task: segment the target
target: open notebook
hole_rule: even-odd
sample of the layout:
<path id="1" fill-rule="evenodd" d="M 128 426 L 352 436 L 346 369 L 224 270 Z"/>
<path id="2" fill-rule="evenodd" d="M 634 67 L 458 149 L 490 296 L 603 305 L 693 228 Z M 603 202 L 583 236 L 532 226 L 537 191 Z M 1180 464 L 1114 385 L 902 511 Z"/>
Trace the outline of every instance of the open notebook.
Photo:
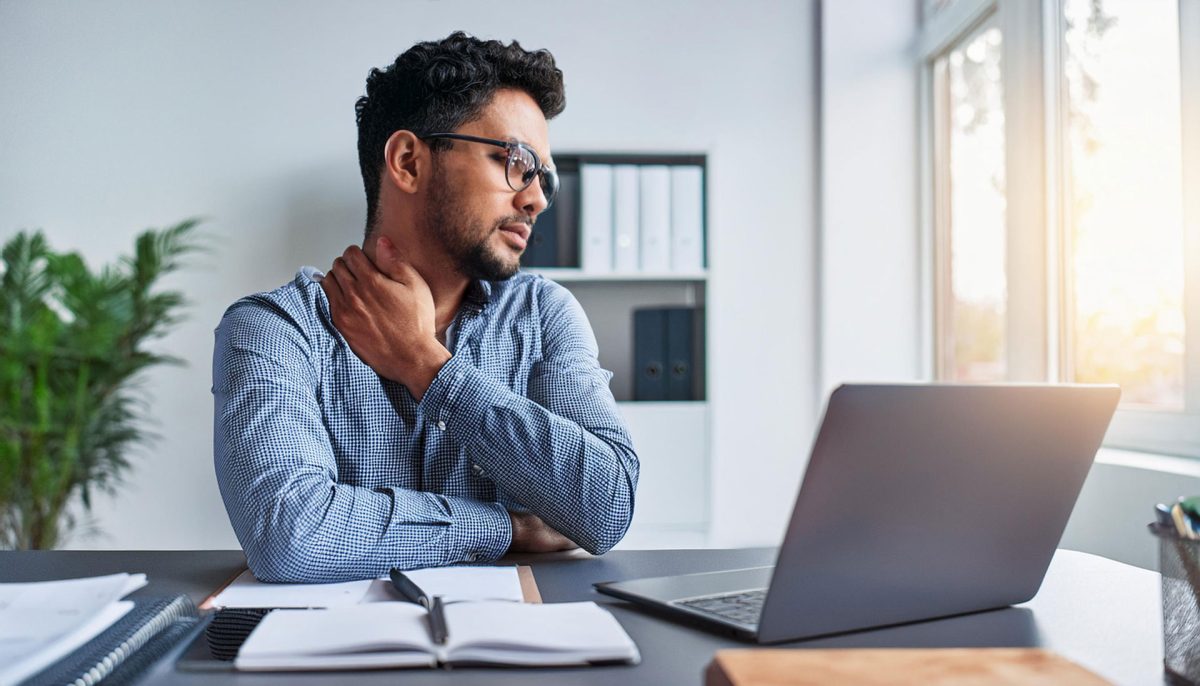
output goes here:
<path id="1" fill-rule="evenodd" d="M 375 603 L 318 610 L 276 610 L 265 617 L 242 646 L 235 661 L 236 669 L 255 671 L 336 670 L 479 664 L 529 666 L 563 666 L 605 663 L 636 663 L 641 659 L 636 646 L 613 616 L 593 602 L 534 604 L 503 601 L 450 602 L 445 608 L 448 637 L 446 645 L 435 645 L 431 638 L 427 614 L 423 607 L 406 602 Z"/>
<path id="2" fill-rule="evenodd" d="M 320 584 L 271 584 L 257 581 L 248 568 L 203 602 L 199 609 L 246 608 L 333 608 L 359 604 L 396 601 L 396 595 L 390 589 L 391 584 L 387 577 L 347 582 Z M 531 569 L 526 566 L 450 566 L 406 571 L 407 575 L 419 586 L 431 595 L 441 595 L 445 601 L 500 599 L 530 602 L 541 602 Z"/>

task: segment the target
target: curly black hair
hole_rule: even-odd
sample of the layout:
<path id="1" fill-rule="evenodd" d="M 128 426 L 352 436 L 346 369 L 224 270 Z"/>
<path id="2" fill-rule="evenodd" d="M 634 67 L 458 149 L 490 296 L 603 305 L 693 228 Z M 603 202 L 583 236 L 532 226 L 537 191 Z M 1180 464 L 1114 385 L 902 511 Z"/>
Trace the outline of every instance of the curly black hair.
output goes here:
<path id="1" fill-rule="evenodd" d="M 366 94 L 355 103 L 359 161 L 367 199 L 367 234 L 375 225 L 386 141 L 397 130 L 408 130 L 420 136 L 454 130 L 478 116 L 499 88 L 515 88 L 530 94 L 548 120 L 562 112 L 565 106 L 562 71 L 557 68 L 552 54 L 545 50 L 527 51 L 514 40 L 508 46 L 497 40 L 483 41 L 459 31 L 442 40 L 417 43 L 384 69 L 371 69 L 366 82 Z M 447 149 L 452 143 L 447 140 L 434 140 L 431 146 L 435 151 Z"/>

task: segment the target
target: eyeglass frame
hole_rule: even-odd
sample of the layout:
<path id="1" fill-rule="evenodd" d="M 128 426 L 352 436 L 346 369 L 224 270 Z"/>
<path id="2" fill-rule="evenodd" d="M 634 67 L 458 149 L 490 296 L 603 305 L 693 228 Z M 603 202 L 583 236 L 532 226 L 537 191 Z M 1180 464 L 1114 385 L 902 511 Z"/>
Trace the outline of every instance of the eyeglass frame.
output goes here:
<path id="1" fill-rule="evenodd" d="M 541 177 L 543 182 L 540 186 L 547 203 L 547 209 L 552 205 L 559 191 L 560 182 L 557 170 L 542 163 L 540 157 L 532 147 L 527 144 L 514 139 L 505 140 L 488 138 L 465 134 L 451 133 L 434 133 L 418 137 L 423 140 L 436 139 L 446 139 L 487 144 L 504 148 L 508 151 L 505 176 L 506 182 L 513 191 L 519 193 L 529 188 L 535 177 Z M 515 149 L 522 149 L 528 152 L 532 158 L 536 168 L 531 172 L 527 172 L 524 178 L 524 185 L 520 188 L 515 188 L 511 182 L 508 171 L 509 166 L 513 163 Z M 547 194 L 546 184 L 552 186 Z"/>

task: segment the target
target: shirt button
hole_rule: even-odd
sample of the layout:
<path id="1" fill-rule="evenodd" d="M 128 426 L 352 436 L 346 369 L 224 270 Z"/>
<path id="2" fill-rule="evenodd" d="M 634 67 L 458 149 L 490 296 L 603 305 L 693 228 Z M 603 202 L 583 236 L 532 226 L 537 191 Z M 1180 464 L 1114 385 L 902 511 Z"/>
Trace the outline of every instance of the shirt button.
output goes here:
<path id="1" fill-rule="evenodd" d="M 477 464 L 473 464 L 471 469 L 473 473 L 477 476 L 482 476 L 484 473 L 484 469 Z"/>
<path id="2" fill-rule="evenodd" d="M 464 377 L 464 373 L 460 371 L 455 373 L 454 377 L 456 380 L 460 380 Z"/>
<path id="3" fill-rule="evenodd" d="M 469 562 L 473 562 L 477 561 L 479 556 L 476 554 L 468 554 L 466 557 L 466 561 Z"/>
<path id="4" fill-rule="evenodd" d="M 439 430 L 443 430 L 443 432 L 446 428 L 446 424 L 443 420 L 439 420 L 436 425 Z"/>

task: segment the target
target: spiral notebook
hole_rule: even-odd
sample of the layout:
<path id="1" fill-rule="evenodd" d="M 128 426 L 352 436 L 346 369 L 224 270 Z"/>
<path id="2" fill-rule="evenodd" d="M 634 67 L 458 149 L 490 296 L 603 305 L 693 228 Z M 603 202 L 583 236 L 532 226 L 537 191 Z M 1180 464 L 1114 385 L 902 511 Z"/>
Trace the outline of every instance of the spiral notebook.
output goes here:
<path id="1" fill-rule="evenodd" d="M 102 682 L 105 686 L 135 683 L 144 671 L 172 648 L 199 622 L 195 606 L 186 595 L 170 597 L 135 598 L 134 608 L 89 642 L 22 683 L 27 686 L 38 684 L 75 684 L 88 685 Z"/>

